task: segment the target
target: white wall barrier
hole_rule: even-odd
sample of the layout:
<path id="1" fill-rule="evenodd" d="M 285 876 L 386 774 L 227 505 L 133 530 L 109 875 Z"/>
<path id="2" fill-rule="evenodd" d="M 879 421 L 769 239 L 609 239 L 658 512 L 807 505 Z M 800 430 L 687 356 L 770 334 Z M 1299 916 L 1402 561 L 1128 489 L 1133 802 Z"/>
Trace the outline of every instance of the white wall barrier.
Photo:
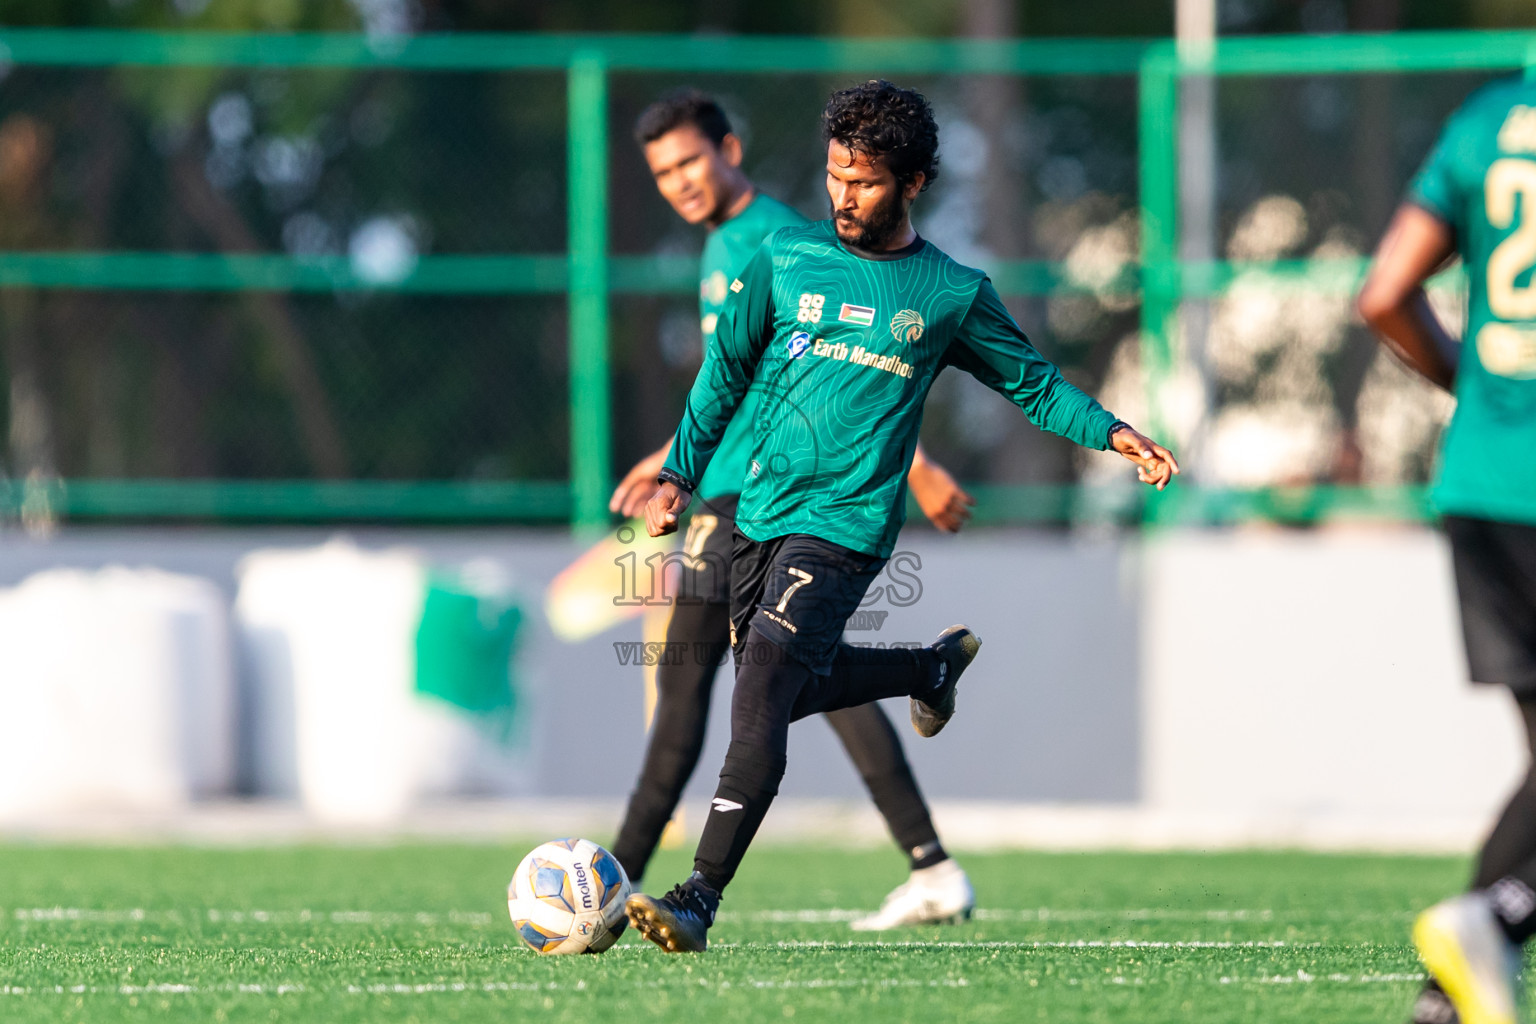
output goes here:
<path id="1" fill-rule="evenodd" d="M 226 599 L 212 583 L 151 569 L 110 567 L 95 571 L 56 569 L 32 575 L 15 587 L 0 590 L 0 820 L 91 809 L 174 810 L 192 797 L 227 791 L 234 773 L 233 684 Z"/>
<path id="2" fill-rule="evenodd" d="M 1524 764 L 1518 722 L 1502 690 L 1468 685 L 1445 541 L 1431 530 L 1335 529 L 1156 532 L 1112 538 L 1000 532 L 902 538 L 921 584 L 872 607 L 861 641 L 924 641 L 953 620 L 976 624 L 988 644 L 967 679 L 957 720 L 939 739 L 906 743 L 921 783 L 932 799 L 1094 805 L 1116 814 L 1155 815 L 1134 827 L 1170 845 L 1221 841 L 1411 844 L 1427 830 L 1464 837 L 1484 827 Z M 229 787 L 232 731 L 226 603 L 234 596 L 252 780 L 260 796 L 297 797 L 318 821 L 390 823 L 435 795 L 534 795 L 556 800 L 621 800 L 633 782 L 643 750 L 641 668 L 618 655 L 641 638 L 634 622 L 568 645 L 534 617 L 520 636 L 514 742 L 498 742 L 471 708 L 489 692 L 445 697 L 417 671 L 431 567 L 487 557 L 514 569 L 527 607 L 582 550 L 565 536 L 511 531 L 394 533 L 351 544 L 314 532 L 207 534 L 103 531 L 0 547 L 0 584 L 26 582 L 0 594 L 0 819 L 69 807 L 162 808 Z M 785 797 L 865 801 L 848 759 L 824 724 L 811 720 L 794 727 Z M 721 669 L 707 747 L 687 799 L 708 800 L 727 738 L 730 670 Z M 495 659 L 495 618 L 510 601 L 505 580 L 482 579 L 484 630 L 467 623 L 463 646 Z M 134 558 L 218 582 L 98 567 L 131 551 Z M 1113 815 L 1094 836 L 1131 828 Z"/>
<path id="3" fill-rule="evenodd" d="M 1280 818 L 1487 816 L 1505 799 L 1525 764 L 1519 724 L 1507 691 L 1468 685 L 1448 549 L 1441 535 L 1427 530 L 1336 530 L 1309 532 L 1174 533 L 1150 538 L 1143 551 L 1141 657 L 1144 703 L 1144 794 L 1149 805 L 1176 811 L 1223 811 Z"/>

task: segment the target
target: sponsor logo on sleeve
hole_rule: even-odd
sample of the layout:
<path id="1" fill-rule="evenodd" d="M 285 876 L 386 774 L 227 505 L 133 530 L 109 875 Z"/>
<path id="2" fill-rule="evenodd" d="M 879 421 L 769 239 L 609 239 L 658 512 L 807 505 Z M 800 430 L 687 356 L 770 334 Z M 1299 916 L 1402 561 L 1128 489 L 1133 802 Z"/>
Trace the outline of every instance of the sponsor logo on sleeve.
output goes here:
<path id="1" fill-rule="evenodd" d="M 840 322 L 850 323 L 867 327 L 873 324 L 876 310 L 872 307 L 843 303 L 838 318 Z"/>
<path id="2" fill-rule="evenodd" d="M 731 283 L 729 290 L 733 293 L 739 293 L 744 287 L 743 282 L 738 278 Z"/>
<path id="3" fill-rule="evenodd" d="M 800 359 L 812 346 L 812 340 L 810 334 L 804 331 L 796 331 L 791 336 L 786 346 L 790 359 Z"/>

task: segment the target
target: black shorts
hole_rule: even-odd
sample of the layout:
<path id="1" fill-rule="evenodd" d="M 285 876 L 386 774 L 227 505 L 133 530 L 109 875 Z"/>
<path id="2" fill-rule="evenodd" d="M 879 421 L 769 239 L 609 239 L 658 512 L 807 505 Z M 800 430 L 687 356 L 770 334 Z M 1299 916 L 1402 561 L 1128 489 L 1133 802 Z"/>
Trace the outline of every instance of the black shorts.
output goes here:
<path id="1" fill-rule="evenodd" d="M 739 659 L 749 628 L 753 627 L 817 674 L 827 674 L 847 621 L 863 599 L 870 584 L 882 570 L 886 561 L 807 534 L 792 534 L 765 541 L 753 541 L 739 530 L 735 530 L 732 566 L 731 631 L 733 650 Z"/>
<path id="2" fill-rule="evenodd" d="M 676 599 L 683 602 L 696 601 L 729 605 L 731 598 L 731 566 L 736 511 L 739 495 L 732 494 L 694 502 L 684 539 L 682 567 L 677 585 Z"/>
<path id="3" fill-rule="evenodd" d="M 1465 646 L 1472 679 L 1477 682 L 1506 685 L 1521 696 L 1536 696 L 1536 526 L 1447 515 L 1442 522 L 1450 542 Z"/>

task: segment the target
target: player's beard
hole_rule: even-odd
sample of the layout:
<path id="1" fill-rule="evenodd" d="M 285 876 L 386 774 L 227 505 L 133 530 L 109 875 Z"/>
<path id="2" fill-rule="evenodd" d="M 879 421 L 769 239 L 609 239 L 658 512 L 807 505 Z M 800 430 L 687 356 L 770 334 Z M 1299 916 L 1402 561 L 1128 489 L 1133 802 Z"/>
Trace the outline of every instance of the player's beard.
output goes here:
<path id="1" fill-rule="evenodd" d="M 869 251 L 883 251 L 889 248 L 904 220 L 905 210 L 900 190 L 893 190 L 885 201 L 876 206 L 864 217 L 856 217 L 843 211 L 834 211 L 834 220 L 839 238 L 848 245 Z"/>

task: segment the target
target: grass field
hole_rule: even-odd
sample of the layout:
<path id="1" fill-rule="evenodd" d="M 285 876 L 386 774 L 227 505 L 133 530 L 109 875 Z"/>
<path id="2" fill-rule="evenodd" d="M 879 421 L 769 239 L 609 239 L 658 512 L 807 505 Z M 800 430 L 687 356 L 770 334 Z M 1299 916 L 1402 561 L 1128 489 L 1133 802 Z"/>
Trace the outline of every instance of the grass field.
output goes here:
<path id="1" fill-rule="evenodd" d="M 847 930 L 848 910 L 873 906 L 905 873 L 894 852 L 756 848 L 728 896 L 708 954 L 669 957 L 630 934 L 604 956 L 542 958 L 520 947 L 504 910 L 504 883 L 529 842 L 505 846 L 283 847 L 239 850 L 0 846 L 0 1021 L 688 1021 L 946 1021 L 1309 1022 L 1402 1021 L 1422 973 L 1406 937 L 1414 910 L 1461 886 L 1466 864 L 1452 859 L 1269 853 L 1213 854 L 973 854 L 962 858 L 977 887 L 981 911 L 970 925 L 893 932 L 873 940 Z M 682 877 L 684 859 L 669 853 L 651 869 L 653 892 Z"/>

